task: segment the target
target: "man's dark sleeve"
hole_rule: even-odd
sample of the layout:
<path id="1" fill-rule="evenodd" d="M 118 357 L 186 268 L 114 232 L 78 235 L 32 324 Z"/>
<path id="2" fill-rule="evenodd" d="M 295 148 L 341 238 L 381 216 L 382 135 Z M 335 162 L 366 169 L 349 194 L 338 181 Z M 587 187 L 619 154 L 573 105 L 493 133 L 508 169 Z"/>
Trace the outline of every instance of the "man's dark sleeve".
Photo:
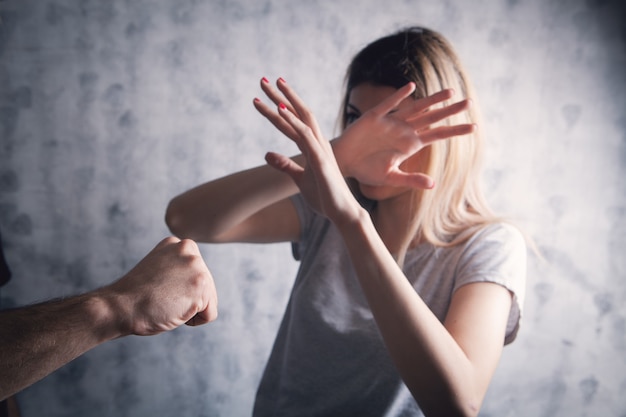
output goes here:
<path id="1" fill-rule="evenodd" d="M 2 238 L 0 233 L 0 286 L 2 286 L 8 282 L 10 280 L 11 274 L 10 270 L 7 263 L 6 262 L 3 251 L 2 246 Z"/>

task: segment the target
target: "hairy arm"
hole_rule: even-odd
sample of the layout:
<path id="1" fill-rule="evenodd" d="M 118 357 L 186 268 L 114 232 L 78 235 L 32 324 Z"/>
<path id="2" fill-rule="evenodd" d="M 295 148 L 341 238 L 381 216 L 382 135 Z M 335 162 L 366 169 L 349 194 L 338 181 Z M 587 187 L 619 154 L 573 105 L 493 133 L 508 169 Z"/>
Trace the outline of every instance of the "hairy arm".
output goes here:
<path id="1" fill-rule="evenodd" d="M 0 399 L 3 399 L 37 381 L 99 344 L 123 335 L 122 329 L 116 325 L 115 315 L 110 302 L 96 294 L 87 294 L 66 299 L 52 301 L 28 307 L 0 312 L 0 367 L 2 371 L 0 381 Z"/>
<path id="2" fill-rule="evenodd" d="M 125 276 L 110 285 L 88 293 L 68 298 L 50 301 L 31 306 L 0 312 L 0 400 L 5 398 L 35 382 L 94 347 L 109 340 L 128 335 L 152 335 L 171 330 L 183 324 L 198 325 L 214 320 L 217 316 L 217 297 L 212 276 L 201 257 L 196 244 L 192 241 L 167 238 L 161 242 Z"/>

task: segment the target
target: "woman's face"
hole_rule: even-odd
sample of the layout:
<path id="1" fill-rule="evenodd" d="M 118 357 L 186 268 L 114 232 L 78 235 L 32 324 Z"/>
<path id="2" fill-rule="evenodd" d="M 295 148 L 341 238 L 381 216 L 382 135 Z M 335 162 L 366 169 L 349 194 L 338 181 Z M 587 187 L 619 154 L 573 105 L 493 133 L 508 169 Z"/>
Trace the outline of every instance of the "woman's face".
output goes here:
<path id="1" fill-rule="evenodd" d="M 369 83 L 364 83 L 356 86 L 350 91 L 346 108 L 346 120 L 348 125 L 358 119 L 361 115 L 377 105 L 396 91 L 394 87 L 374 85 Z M 359 187 L 362 194 L 366 197 L 370 199 L 379 201 L 389 199 L 405 193 L 411 189 L 404 187 L 378 186 L 363 185 L 359 183 Z M 402 171 L 415 172 L 423 171 L 428 160 L 429 146 L 406 160 L 401 166 Z M 402 107 L 411 105 L 410 98 L 400 104 L 398 108 Z"/>

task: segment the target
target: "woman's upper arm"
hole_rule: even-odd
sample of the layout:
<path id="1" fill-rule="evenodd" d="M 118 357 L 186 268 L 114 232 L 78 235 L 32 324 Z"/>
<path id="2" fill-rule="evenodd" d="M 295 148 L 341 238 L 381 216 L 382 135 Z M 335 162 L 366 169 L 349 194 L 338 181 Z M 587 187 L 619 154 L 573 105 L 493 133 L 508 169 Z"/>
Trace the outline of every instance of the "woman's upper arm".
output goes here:
<path id="1" fill-rule="evenodd" d="M 472 365 L 475 377 L 482 396 L 486 393 L 487 388 L 499 361 L 504 344 L 506 330 L 509 314 L 513 300 L 513 296 L 511 292 L 501 285 L 490 282 L 474 282 L 462 286 L 454 292 L 444 325 L 448 331 L 463 351 Z"/>
<path id="2" fill-rule="evenodd" d="M 241 242 L 256 243 L 291 242 L 299 241 L 300 236 L 300 221 L 294 205 L 290 198 L 286 198 L 275 203 L 257 212 L 229 230 L 217 236 L 211 240 L 211 243 Z"/>

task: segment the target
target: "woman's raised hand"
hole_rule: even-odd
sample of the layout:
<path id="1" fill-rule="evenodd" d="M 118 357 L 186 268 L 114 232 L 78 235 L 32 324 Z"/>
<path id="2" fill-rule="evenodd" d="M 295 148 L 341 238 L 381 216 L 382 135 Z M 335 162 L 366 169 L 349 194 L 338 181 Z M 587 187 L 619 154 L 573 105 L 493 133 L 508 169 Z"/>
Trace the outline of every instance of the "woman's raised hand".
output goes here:
<path id="1" fill-rule="evenodd" d="M 270 87 L 266 81 L 261 82 L 270 99 L 278 104 L 277 113 L 257 99 L 254 106 L 283 133 L 294 141 L 302 153 L 306 162 L 304 167 L 299 165 L 291 159 L 283 155 L 271 152 L 266 153 L 266 160 L 269 165 L 289 175 L 299 188 L 302 194 L 312 208 L 336 222 L 358 215 L 360 207 L 352 195 L 336 162 L 333 150 L 329 142 L 323 136 L 313 115 L 293 90 L 288 86 L 284 80 L 279 79 L 277 85 L 284 97 L 280 97 L 277 92 Z"/>
<path id="2" fill-rule="evenodd" d="M 282 102 L 288 109 L 310 127 L 319 133 L 319 129 L 316 121 L 314 117 L 304 104 L 282 78 L 279 78 L 276 84 L 280 90 L 279 92 L 272 86 L 267 78 L 263 77 L 260 84 L 261 88 L 270 100 L 278 107 Z M 255 98 L 254 105 L 259 112 L 265 117 L 280 131 L 288 137 L 295 141 L 299 135 L 291 125 L 280 115 L 275 111 L 276 107 L 267 105 L 257 98 Z M 301 114 L 294 108 L 294 104 L 299 106 Z"/>
<path id="3" fill-rule="evenodd" d="M 405 171 L 402 164 L 408 159 L 435 141 L 468 134 L 477 127 L 472 124 L 447 125 L 432 127 L 437 123 L 453 115 L 466 111 L 470 104 L 469 100 L 463 100 L 448 106 L 432 109 L 436 105 L 450 99 L 454 92 L 448 89 L 418 100 L 410 98 L 415 89 L 415 83 L 409 83 L 396 91 L 350 124 L 334 142 L 332 148 L 324 138 L 313 115 L 297 95 L 282 78 L 276 82 L 277 89 L 264 77 L 261 82 L 261 88 L 279 110 L 255 98 L 254 104 L 258 111 L 264 116 L 280 131 L 295 142 L 308 160 L 307 152 L 312 150 L 308 136 L 323 144 L 324 151 L 343 176 L 354 178 L 361 183 L 373 186 L 388 186 L 422 188 L 432 188 L 435 182 L 424 173 Z M 286 161 L 284 157 L 271 154 L 270 158 L 282 166 L 293 167 L 292 161 Z M 297 173 L 290 169 L 290 176 Z"/>
<path id="4" fill-rule="evenodd" d="M 335 154 L 340 163 L 345 176 L 354 178 L 361 183 L 373 186 L 391 186 L 421 188 L 432 188 L 434 184 L 433 179 L 422 173 L 404 171 L 401 165 L 409 158 L 435 141 L 468 134 L 474 131 L 476 125 L 470 124 L 432 127 L 432 125 L 453 115 L 467 110 L 470 104 L 468 99 L 441 108 L 433 109 L 430 108 L 452 97 L 453 91 L 449 89 L 441 91 L 425 98 L 416 100 L 409 98 L 415 89 L 415 83 L 408 83 L 368 111 L 347 127 L 334 144 Z"/>

